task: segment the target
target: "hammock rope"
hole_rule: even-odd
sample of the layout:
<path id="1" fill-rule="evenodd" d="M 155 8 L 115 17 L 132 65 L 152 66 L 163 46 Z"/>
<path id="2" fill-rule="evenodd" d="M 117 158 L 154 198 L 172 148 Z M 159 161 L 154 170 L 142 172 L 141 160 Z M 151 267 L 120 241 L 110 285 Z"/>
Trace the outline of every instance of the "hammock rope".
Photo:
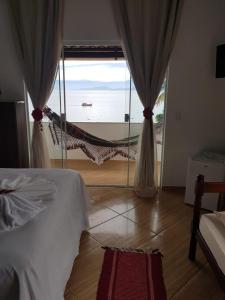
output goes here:
<path id="1" fill-rule="evenodd" d="M 64 149 L 68 150 L 79 149 L 79 148 L 94 162 L 99 165 L 105 161 L 110 159 L 118 155 L 135 160 L 139 135 L 137 135 L 118 140 L 114 140 L 110 141 L 97 137 L 85 131 L 74 124 L 65 120 L 46 106 L 43 111 L 46 116 L 50 119 L 49 128 L 54 145 L 62 145 Z"/>

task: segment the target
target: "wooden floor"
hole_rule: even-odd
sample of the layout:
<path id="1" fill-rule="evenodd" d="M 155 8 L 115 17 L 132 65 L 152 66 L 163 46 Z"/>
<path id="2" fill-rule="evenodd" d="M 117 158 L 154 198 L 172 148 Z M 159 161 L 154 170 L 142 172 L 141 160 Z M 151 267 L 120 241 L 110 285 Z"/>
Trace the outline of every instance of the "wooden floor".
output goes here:
<path id="1" fill-rule="evenodd" d="M 179 300 L 220 300 L 225 299 L 225 296 L 218 285 L 217 282 L 202 253 L 198 248 L 196 263 L 190 262 L 187 257 L 188 253 L 190 226 L 192 211 L 191 207 L 184 205 L 183 200 L 184 196 L 182 191 L 161 191 L 155 199 L 148 199 L 144 200 L 136 197 L 132 190 L 120 188 L 88 188 L 92 199 L 92 206 L 89 213 L 90 223 L 90 229 L 82 235 L 80 247 L 80 254 L 75 261 L 71 275 L 66 288 L 65 295 L 65 300 L 95 300 L 97 285 L 101 269 L 103 254 L 102 245 L 122 247 L 147 248 L 158 248 L 164 255 L 163 261 L 164 277 L 168 295 L 168 299 Z"/>

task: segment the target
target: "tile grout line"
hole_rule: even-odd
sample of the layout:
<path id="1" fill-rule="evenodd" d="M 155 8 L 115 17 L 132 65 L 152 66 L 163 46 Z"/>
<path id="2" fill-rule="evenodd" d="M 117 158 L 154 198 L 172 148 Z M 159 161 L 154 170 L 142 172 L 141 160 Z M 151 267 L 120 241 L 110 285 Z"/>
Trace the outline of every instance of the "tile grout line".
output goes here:
<path id="1" fill-rule="evenodd" d="M 114 212 L 115 212 L 120 215 L 121 215 L 130 211 L 138 206 L 142 205 L 140 204 L 138 204 L 133 207 L 129 209 L 128 210 L 121 213 L 120 213 L 113 209 L 105 205 L 102 205 L 105 207 L 113 211 Z"/>
<path id="2" fill-rule="evenodd" d="M 124 215 L 125 214 L 130 211 L 134 209 L 138 206 L 143 205 L 141 204 L 142 203 L 138 204 L 132 208 L 127 210 L 127 211 L 120 213 L 113 209 L 103 204 L 102 207 L 106 208 L 116 213 L 118 215 L 116 216 L 115 216 L 94 226 L 89 228 L 88 231 L 112 220 L 118 217 L 118 216 L 122 216 L 123 218 L 127 219 L 132 222 L 144 229 L 148 229 L 149 231 L 150 232 L 154 234 L 155 235 L 151 238 L 155 238 L 156 236 L 160 236 L 161 233 L 166 231 L 166 230 L 180 222 L 180 220 L 177 220 L 175 223 L 171 224 L 165 228 L 164 228 L 158 232 L 152 231 L 154 230 L 149 229 L 144 225 L 137 222 Z M 190 221 L 191 223 L 191 220 Z"/>
<path id="3" fill-rule="evenodd" d="M 120 217 L 119 213 L 118 215 L 108 219 L 109 220 L 106 220 L 92 227 L 88 228 L 88 231 L 101 225 L 109 221 L 118 217 L 119 215 Z"/>
<path id="4" fill-rule="evenodd" d="M 90 237 L 96 241 L 99 245 L 104 246 L 104 245 L 93 236 L 92 236 L 90 232 L 87 232 Z"/>
<path id="5" fill-rule="evenodd" d="M 99 226 L 111 220 L 117 218 L 115 217 L 121 216 L 136 224 L 138 223 L 122 215 L 125 213 L 135 208 L 136 206 L 124 212 L 120 213 L 119 213 L 116 211 L 104 205 L 101 206 L 105 208 L 106 208 L 117 214 L 117 215 L 108 219 L 107 220 L 100 223 L 96 225 L 89 228 L 87 229 L 89 230 L 97 227 L 98 226 Z"/>
<path id="6" fill-rule="evenodd" d="M 124 214 L 136 208 L 137 206 L 134 207 L 124 212 L 120 213 L 106 206 L 102 205 L 102 207 L 106 208 L 118 214 L 115 216 L 104 221 L 92 227 L 88 228 L 88 231 L 99 226 L 120 216 L 121 216 L 126 219 L 130 221 L 144 229 L 149 230 L 149 232 L 153 233 L 154 235 L 154 237 L 159 235 L 164 231 L 165 231 L 170 227 L 174 225 L 176 223 L 174 223 L 159 231 L 158 233 L 152 230 L 145 227 L 145 225 L 139 223 L 133 220 L 126 216 L 124 216 Z"/>

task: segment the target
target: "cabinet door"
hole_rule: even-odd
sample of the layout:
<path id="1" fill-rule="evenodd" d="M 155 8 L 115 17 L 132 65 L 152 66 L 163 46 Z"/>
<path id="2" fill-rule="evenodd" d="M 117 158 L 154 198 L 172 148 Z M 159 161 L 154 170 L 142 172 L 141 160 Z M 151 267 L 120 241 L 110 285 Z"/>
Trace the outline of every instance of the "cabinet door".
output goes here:
<path id="1" fill-rule="evenodd" d="M 18 140 L 17 131 L 16 114 L 16 110 L 15 103 L 11 102 L 0 102 L 0 135 L 1 139 L 0 156 L 0 167 L 5 168 L 15 168 L 19 167 L 18 152 Z"/>
<path id="2" fill-rule="evenodd" d="M 4 102 L 0 101 L 0 137 L 1 141 L 0 154 L 0 168 L 17 168 L 28 167 L 28 149 L 27 136 L 26 119 L 24 102 Z"/>
<path id="3" fill-rule="evenodd" d="M 185 203 L 192 204 L 194 203 L 195 195 L 195 183 L 198 175 L 201 174 L 205 176 L 205 181 L 224 181 L 225 175 L 225 168 L 223 164 L 216 163 L 210 162 L 205 162 L 195 161 L 191 159 L 189 159 L 187 173 L 186 186 L 185 199 Z M 202 199 L 202 207 L 209 210 L 215 210 L 217 207 L 218 198 L 218 194 L 205 194 Z"/>
<path id="4" fill-rule="evenodd" d="M 16 134 L 18 138 L 17 137 L 18 157 L 18 163 L 20 168 L 28 168 L 29 166 L 28 144 L 27 124 L 26 121 L 25 105 L 24 102 L 20 101 L 15 104 L 16 108 L 17 131 Z"/>

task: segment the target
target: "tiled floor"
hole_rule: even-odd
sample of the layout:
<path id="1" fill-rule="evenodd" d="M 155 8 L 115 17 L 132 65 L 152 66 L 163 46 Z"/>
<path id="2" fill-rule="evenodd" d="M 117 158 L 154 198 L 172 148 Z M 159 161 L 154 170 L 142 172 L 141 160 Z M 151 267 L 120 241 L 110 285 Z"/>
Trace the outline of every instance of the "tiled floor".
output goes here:
<path id="1" fill-rule="evenodd" d="M 102 245 L 122 247 L 149 248 L 158 248 L 164 255 L 163 261 L 164 277 L 168 295 L 168 299 L 181 300 L 220 300 L 225 299 L 225 296 L 218 285 L 213 274 L 200 249 L 198 252 L 196 264 L 191 262 L 187 259 L 188 252 L 190 225 L 192 214 L 192 208 L 183 204 L 183 193 L 180 191 L 163 191 L 154 199 L 140 199 L 136 197 L 132 190 L 119 188 L 89 188 L 92 199 L 92 207 L 90 210 L 90 227 L 88 231 L 82 235 L 80 249 L 80 254 L 75 261 L 72 273 L 66 289 L 65 296 L 65 300 L 95 300 L 96 294 L 97 286 L 102 264 L 103 254 Z"/>

